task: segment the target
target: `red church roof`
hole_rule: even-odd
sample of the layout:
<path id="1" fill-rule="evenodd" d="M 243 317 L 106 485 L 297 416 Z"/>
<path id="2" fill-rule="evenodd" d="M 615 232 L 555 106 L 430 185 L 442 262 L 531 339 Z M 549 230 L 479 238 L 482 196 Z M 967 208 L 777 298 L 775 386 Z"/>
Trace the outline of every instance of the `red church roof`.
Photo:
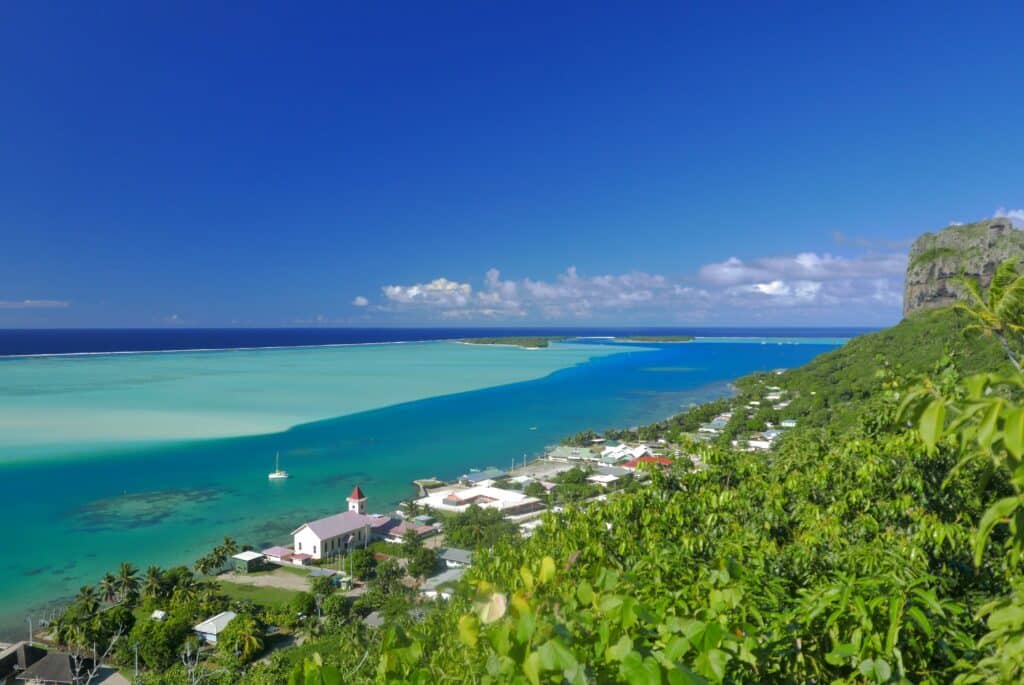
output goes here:
<path id="1" fill-rule="evenodd" d="M 647 455 L 630 461 L 623 465 L 624 468 L 632 469 L 636 469 L 642 464 L 653 464 L 659 466 L 670 466 L 673 462 L 673 460 L 665 457 L 658 457 Z"/>
<path id="2" fill-rule="evenodd" d="M 348 499 L 359 500 L 366 499 L 364 495 L 360 489 L 358 485 L 356 485 Z"/>

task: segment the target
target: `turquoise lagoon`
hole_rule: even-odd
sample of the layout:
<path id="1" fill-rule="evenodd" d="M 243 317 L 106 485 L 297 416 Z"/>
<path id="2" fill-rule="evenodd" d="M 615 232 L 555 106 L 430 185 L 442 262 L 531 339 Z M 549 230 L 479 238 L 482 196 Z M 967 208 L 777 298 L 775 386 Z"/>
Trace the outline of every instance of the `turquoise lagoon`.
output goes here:
<path id="1" fill-rule="evenodd" d="M 835 339 L 732 339 L 679 344 L 568 342 L 539 351 L 440 342 L 262 350 L 95 355 L 0 359 L 0 477 L 6 488 L 2 506 L 8 532 L 8 553 L 0 557 L 0 638 L 21 637 L 29 614 L 37 621 L 78 589 L 126 560 L 140 566 L 191 563 L 228 534 L 256 547 L 288 541 L 289 531 L 304 521 L 344 509 L 346 496 L 357 482 L 367 494 L 371 510 L 387 511 L 412 493 L 411 479 L 430 476 L 453 478 L 474 467 L 505 466 L 581 429 L 636 425 L 666 417 L 692 404 L 728 394 L 728 381 L 755 370 L 797 366 L 843 342 Z M 266 476 L 278 451 L 292 479 L 269 483 Z"/>

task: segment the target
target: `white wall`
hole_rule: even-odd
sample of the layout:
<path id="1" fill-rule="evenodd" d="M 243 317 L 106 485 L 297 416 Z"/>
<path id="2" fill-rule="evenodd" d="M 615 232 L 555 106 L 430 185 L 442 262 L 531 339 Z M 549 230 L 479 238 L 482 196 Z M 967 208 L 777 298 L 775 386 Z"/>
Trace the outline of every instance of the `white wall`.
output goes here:
<path id="1" fill-rule="evenodd" d="M 311 529 L 307 526 L 303 526 L 293 537 L 293 549 L 296 554 L 302 553 L 311 555 L 315 559 L 322 559 L 321 541 Z"/>

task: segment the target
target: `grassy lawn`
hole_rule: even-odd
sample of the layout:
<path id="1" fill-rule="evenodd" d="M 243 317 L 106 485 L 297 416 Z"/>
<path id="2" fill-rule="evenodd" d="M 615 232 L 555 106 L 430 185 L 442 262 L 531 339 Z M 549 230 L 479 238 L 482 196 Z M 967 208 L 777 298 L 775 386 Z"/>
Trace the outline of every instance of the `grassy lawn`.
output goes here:
<path id="1" fill-rule="evenodd" d="M 289 605 L 295 596 L 299 594 L 297 591 L 273 587 L 260 587 L 233 583 L 224 581 L 219 581 L 220 589 L 225 595 L 234 600 L 248 600 L 260 605 L 273 608 L 281 608 Z"/>
<path id="2" fill-rule="evenodd" d="M 266 569 L 250 571 L 248 575 L 252 576 L 269 575 L 279 570 L 304 577 L 308 575 L 312 569 L 307 567 L 301 567 L 293 565 L 273 565 Z"/>
<path id="3" fill-rule="evenodd" d="M 383 540 L 379 540 L 369 544 L 368 549 L 373 552 L 386 554 L 395 557 L 403 557 L 402 550 L 402 545 L 391 543 Z"/>

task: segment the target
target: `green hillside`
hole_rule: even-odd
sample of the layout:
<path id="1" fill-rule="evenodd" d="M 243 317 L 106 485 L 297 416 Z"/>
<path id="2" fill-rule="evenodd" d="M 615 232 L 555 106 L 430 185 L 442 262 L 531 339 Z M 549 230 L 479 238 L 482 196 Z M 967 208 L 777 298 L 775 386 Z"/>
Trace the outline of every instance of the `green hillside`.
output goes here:
<path id="1" fill-rule="evenodd" d="M 854 338 L 841 348 L 822 355 L 802 367 L 789 370 L 782 374 L 757 374 L 738 380 L 737 387 L 751 391 L 759 383 L 776 384 L 799 395 L 783 416 L 804 419 L 812 425 L 845 428 L 855 421 L 861 409 L 860 403 L 874 398 L 883 387 L 883 370 L 909 379 L 932 373 L 942 360 L 948 360 L 965 375 L 986 371 L 1010 370 L 995 340 L 974 335 L 967 339 L 964 330 L 968 323 L 964 315 L 950 308 L 919 310 L 892 328 Z"/>

